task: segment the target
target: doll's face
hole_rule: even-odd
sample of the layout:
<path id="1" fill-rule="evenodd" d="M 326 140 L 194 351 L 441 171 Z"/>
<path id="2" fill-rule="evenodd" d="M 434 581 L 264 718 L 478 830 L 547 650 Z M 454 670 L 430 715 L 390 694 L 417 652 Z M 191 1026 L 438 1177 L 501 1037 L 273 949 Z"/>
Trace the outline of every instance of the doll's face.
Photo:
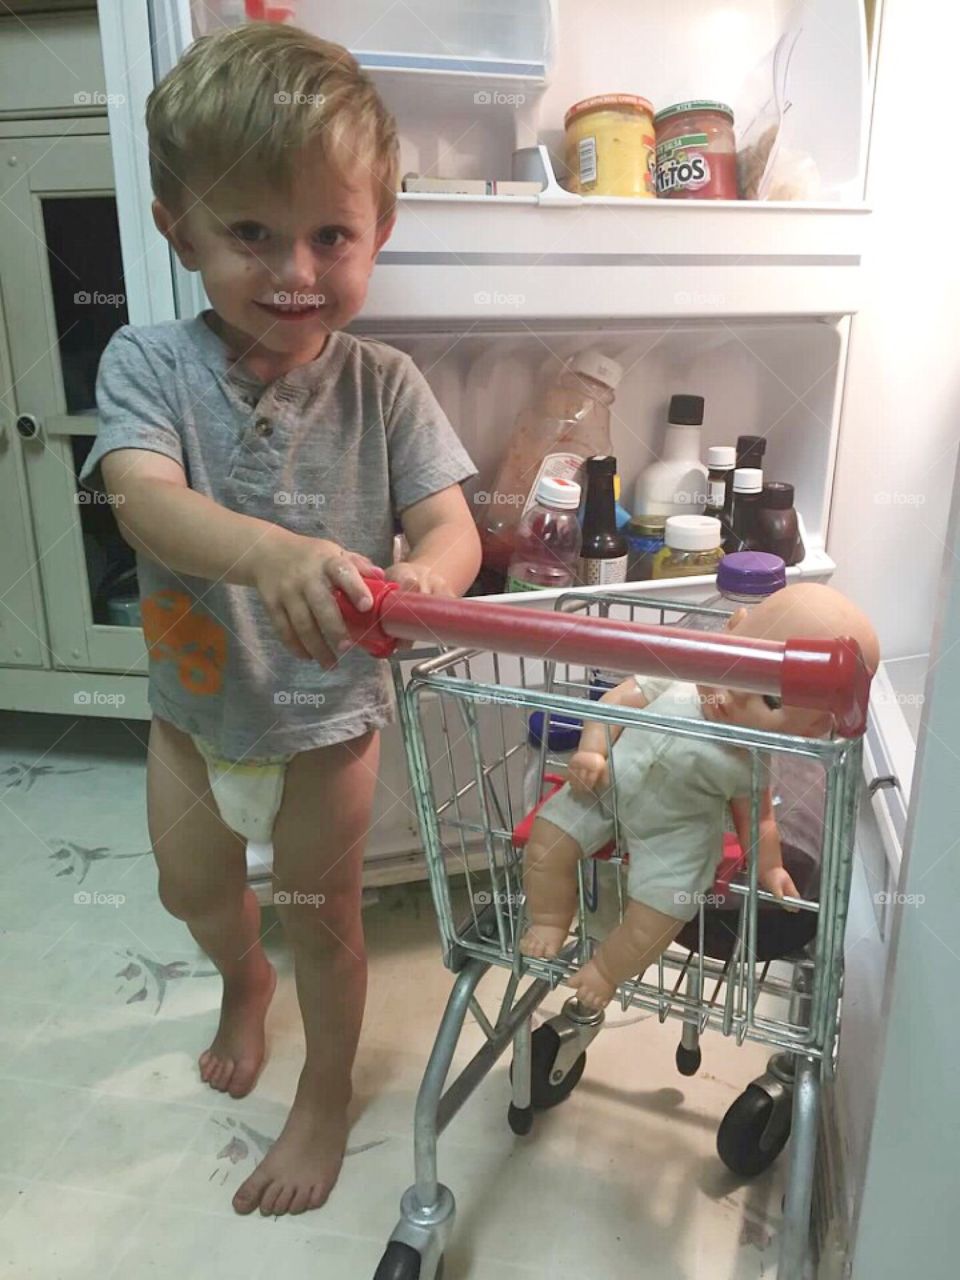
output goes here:
<path id="1" fill-rule="evenodd" d="M 827 736 L 832 727 L 832 717 L 828 712 L 785 706 L 775 697 L 720 688 L 700 688 L 704 716 L 715 721 L 763 731 L 812 738 Z"/>

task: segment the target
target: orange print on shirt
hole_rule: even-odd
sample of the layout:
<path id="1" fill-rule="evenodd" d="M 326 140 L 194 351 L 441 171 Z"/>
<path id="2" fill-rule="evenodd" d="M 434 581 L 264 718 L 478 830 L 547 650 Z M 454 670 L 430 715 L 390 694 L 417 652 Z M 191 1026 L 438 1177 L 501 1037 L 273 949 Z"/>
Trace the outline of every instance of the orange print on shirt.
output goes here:
<path id="1" fill-rule="evenodd" d="M 141 609 L 143 629 L 150 656 L 157 661 L 171 661 L 177 664 L 179 680 L 188 692 L 199 695 L 212 695 L 220 691 L 226 657 L 226 636 L 224 627 L 209 616 L 192 612 L 190 597 L 184 593 L 165 589 L 144 598 Z"/>

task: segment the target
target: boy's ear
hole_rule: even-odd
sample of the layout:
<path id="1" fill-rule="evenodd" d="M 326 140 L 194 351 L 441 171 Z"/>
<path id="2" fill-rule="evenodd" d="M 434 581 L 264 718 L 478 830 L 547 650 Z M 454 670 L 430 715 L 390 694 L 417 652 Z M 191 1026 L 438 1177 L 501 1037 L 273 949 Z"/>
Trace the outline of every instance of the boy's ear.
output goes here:
<path id="1" fill-rule="evenodd" d="M 378 225 L 375 238 L 375 255 L 379 253 L 383 246 L 389 238 L 395 228 L 397 216 L 396 209 L 388 219 Z"/>
<path id="2" fill-rule="evenodd" d="M 178 218 L 156 198 L 152 203 L 151 210 L 156 227 L 175 251 L 182 265 L 186 270 L 195 271 L 199 269 L 198 257 L 192 242 L 186 234 L 186 218 Z"/>

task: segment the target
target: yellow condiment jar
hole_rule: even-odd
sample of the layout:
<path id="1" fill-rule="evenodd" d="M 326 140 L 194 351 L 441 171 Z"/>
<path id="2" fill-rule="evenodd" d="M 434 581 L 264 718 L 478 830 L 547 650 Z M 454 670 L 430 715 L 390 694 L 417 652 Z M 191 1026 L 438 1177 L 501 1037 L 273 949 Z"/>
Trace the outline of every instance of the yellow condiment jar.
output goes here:
<path id="1" fill-rule="evenodd" d="M 565 116 L 565 160 L 567 172 L 563 181 L 568 190 L 577 194 L 634 197 L 654 197 L 656 193 L 655 168 L 656 145 L 652 106 L 645 98 L 627 94 L 607 94 L 584 99 L 569 108 Z"/>

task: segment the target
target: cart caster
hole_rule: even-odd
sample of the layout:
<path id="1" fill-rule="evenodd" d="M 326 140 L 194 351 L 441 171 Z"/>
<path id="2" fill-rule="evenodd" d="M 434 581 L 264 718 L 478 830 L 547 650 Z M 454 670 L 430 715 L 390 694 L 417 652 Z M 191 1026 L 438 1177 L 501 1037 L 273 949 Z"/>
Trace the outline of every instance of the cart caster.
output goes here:
<path id="1" fill-rule="evenodd" d="M 519 1136 L 525 1136 L 530 1133 L 533 1125 L 533 1107 L 519 1108 L 511 1103 L 508 1110 L 508 1123 L 512 1132 Z"/>
<path id="2" fill-rule="evenodd" d="M 559 1033 L 548 1023 L 537 1028 L 531 1036 L 531 1076 L 530 1101 L 532 1110 L 545 1110 L 553 1107 L 564 1101 L 578 1084 L 586 1065 L 586 1052 L 581 1053 L 574 1061 L 567 1074 L 558 1080 L 553 1080 L 554 1066 L 561 1043 Z"/>
<path id="3" fill-rule="evenodd" d="M 677 1069 L 681 1075 L 689 1077 L 696 1074 L 702 1064 L 702 1054 L 700 1048 L 688 1049 L 681 1042 L 677 1048 L 675 1057 Z"/>
<path id="4" fill-rule="evenodd" d="M 444 1264 L 442 1255 L 431 1276 L 421 1275 L 422 1256 L 416 1249 L 399 1241 L 391 1241 L 384 1252 L 373 1280 L 442 1280 Z"/>
<path id="5" fill-rule="evenodd" d="M 758 1083 L 753 1081 L 729 1108 L 720 1125 L 717 1137 L 717 1150 L 722 1161 L 732 1172 L 749 1177 L 758 1175 L 770 1166 L 785 1146 L 790 1134 L 792 1102 L 788 1090 L 778 1089 L 772 1093 Z"/>

